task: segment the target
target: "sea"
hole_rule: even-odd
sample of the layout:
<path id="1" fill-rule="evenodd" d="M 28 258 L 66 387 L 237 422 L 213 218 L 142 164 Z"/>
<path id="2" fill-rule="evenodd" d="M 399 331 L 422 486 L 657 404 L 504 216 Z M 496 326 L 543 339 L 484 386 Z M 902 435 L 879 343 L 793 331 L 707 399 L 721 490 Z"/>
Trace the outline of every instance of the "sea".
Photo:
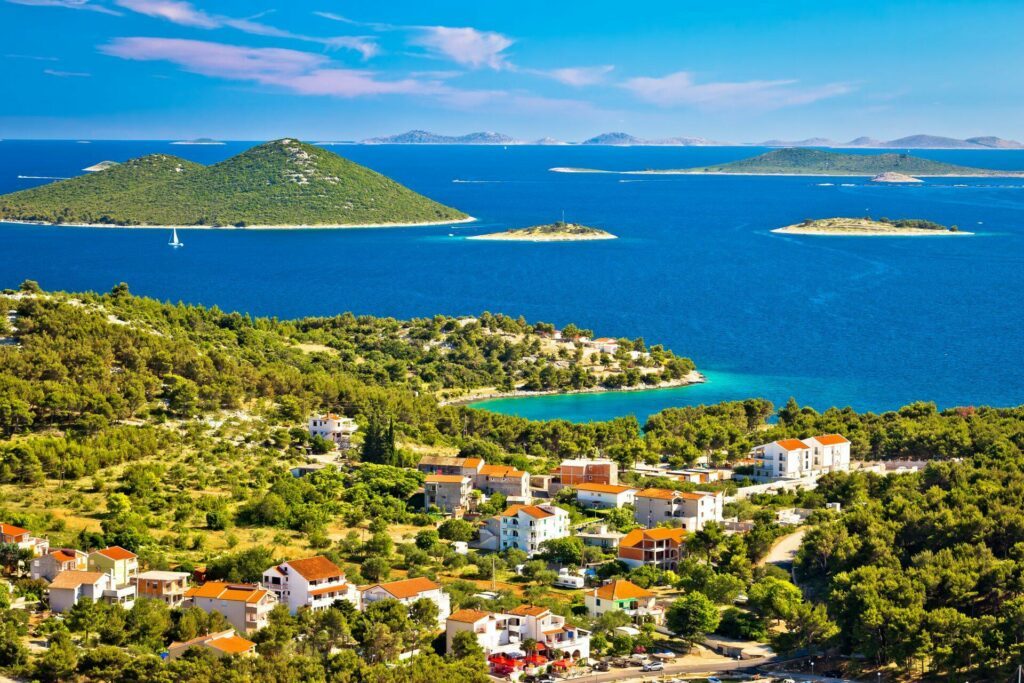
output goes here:
<path id="1" fill-rule="evenodd" d="M 123 281 L 137 294 L 278 318 L 353 313 L 400 317 L 495 313 L 592 329 L 597 336 L 641 338 L 693 359 L 708 382 L 677 389 L 504 399 L 477 404 L 481 408 L 537 419 L 599 420 L 628 414 L 644 419 L 665 407 L 764 397 L 780 405 L 790 397 L 822 411 L 832 406 L 888 411 L 915 401 L 933 401 L 941 408 L 969 405 L 1015 406 L 1024 403 L 1024 178 L 929 179 L 914 186 L 875 185 L 864 178 L 657 176 L 553 173 L 552 166 L 622 170 L 690 167 L 745 158 L 765 150 L 746 147 L 448 146 L 333 145 L 330 149 L 479 219 L 469 224 L 404 228 L 286 231 L 178 230 L 184 249 L 168 248 L 169 231 L 0 224 L 0 288 L 32 278 L 48 289 L 105 291 Z M 237 142 L 213 146 L 172 145 L 167 141 L 5 141 L 0 142 L 0 192 L 10 192 L 81 174 L 87 165 L 159 152 L 213 164 L 256 143 Z M 806 219 L 832 216 L 924 218 L 973 232 L 974 236 L 860 237 L 779 235 L 770 230 Z M 466 236 L 559 220 L 564 219 L 604 229 L 618 240 L 551 244 L 471 241 Z M 916 150 L 916 156 L 993 169 L 1024 170 L 1024 151 Z"/>

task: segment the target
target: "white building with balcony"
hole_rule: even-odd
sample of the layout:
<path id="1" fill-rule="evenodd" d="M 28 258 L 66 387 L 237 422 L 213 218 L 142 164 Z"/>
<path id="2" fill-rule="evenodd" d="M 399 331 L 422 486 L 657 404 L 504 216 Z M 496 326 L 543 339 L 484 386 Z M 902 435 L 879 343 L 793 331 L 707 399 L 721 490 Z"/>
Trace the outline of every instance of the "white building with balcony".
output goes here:
<path id="1" fill-rule="evenodd" d="M 638 492 L 635 497 L 634 518 L 637 523 L 646 528 L 650 529 L 666 522 L 676 525 L 690 532 L 702 530 L 708 522 L 722 522 L 724 499 L 722 492 L 678 491 L 668 489 L 650 488 Z"/>
<path id="2" fill-rule="evenodd" d="M 754 476 L 759 479 L 768 481 L 781 480 L 792 480 L 818 476 L 835 471 L 848 471 L 850 466 L 850 442 L 843 436 L 836 434 L 830 434 L 802 439 L 783 439 L 758 446 L 751 453 L 754 463 Z"/>
<path id="3" fill-rule="evenodd" d="M 291 614 L 295 614 L 301 609 L 323 610 L 329 607 L 337 600 L 345 600 L 359 607 L 359 592 L 353 584 L 347 582 L 344 571 L 324 556 L 318 556 L 309 558 L 288 561 L 271 567 L 264 572 L 261 585 L 274 594 L 280 604 L 287 605 Z"/>
<path id="4" fill-rule="evenodd" d="M 331 412 L 323 415 L 311 417 L 308 422 L 308 430 L 311 437 L 318 436 L 335 444 L 339 449 L 346 450 L 352 447 L 352 437 L 359 428 L 353 419 L 336 415 Z"/>
<path id="5" fill-rule="evenodd" d="M 552 505 L 517 505 L 511 506 L 503 512 L 500 518 L 500 549 L 517 548 L 532 556 L 541 552 L 541 544 L 545 541 L 569 536 L 569 513 L 563 509 Z"/>

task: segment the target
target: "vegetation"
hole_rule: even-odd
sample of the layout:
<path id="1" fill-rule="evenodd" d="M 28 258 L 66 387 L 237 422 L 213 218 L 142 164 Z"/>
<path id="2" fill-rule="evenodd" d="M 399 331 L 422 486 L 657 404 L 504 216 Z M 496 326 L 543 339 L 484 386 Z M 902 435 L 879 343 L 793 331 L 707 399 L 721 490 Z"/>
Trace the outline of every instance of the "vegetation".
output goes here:
<path id="1" fill-rule="evenodd" d="M 777 174 L 839 175 L 855 176 L 862 175 L 872 176 L 886 172 L 896 172 L 913 176 L 1001 176 L 1018 175 L 1018 173 L 960 166 L 900 153 L 866 154 L 852 154 L 804 148 L 785 148 L 771 151 L 754 157 L 718 165 L 687 169 L 692 172 L 714 173 Z"/>
<path id="2" fill-rule="evenodd" d="M 0 219 L 72 224 L 244 226 L 274 225 L 287 226 L 321 225 L 404 224 L 461 220 L 467 215 L 423 197 L 380 174 L 319 147 L 286 138 L 256 146 L 239 155 L 207 167 L 170 155 L 154 154 L 134 159 L 82 176 L 0 196 Z"/>
<path id="3" fill-rule="evenodd" d="M 558 221 L 554 223 L 514 229 L 506 231 L 475 236 L 469 239 L 524 241 L 569 241 L 603 239 L 614 239 L 616 236 L 603 230 L 578 224 Z"/>
<path id="4" fill-rule="evenodd" d="M 884 218 L 875 219 L 868 216 L 861 218 L 840 218 L 806 219 L 800 223 L 775 230 L 774 232 L 791 233 L 815 233 L 858 234 L 932 234 L 946 232 L 959 233 L 958 225 L 946 226 L 924 219 L 894 219 Z"/>

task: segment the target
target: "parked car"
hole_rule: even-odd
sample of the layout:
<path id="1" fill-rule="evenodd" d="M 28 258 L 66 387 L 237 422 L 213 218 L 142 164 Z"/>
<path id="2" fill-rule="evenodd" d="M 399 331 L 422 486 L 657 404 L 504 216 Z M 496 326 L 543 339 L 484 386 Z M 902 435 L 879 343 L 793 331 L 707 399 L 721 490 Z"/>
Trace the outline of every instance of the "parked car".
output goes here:
<path id="1" fill-rule="evenodd" d="M 607 661 L 599 661 L 593 665 L 593 670 L 597 672 L 608 672 L 611 667 L 610 663 Z"/>
<path id="2" fill-rule="evenodd" d="M 642 667 L 642 672 L 654 672 L 663 671 L 665 667 L 662 662 L 655 661 L 651 661 L 645 663 Z"/>

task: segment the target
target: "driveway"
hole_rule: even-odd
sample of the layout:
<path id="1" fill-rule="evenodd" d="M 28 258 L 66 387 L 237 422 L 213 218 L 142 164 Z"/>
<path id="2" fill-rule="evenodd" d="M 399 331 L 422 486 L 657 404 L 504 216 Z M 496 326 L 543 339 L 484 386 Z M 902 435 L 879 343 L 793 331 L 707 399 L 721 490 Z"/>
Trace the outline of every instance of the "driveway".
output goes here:
<path id="1" fill-rule="evenodd" d="M 807 528 L 802 528 L 779 538 L 764 558 L 758 562 L 758 566 L 762 566 L 768 564 L 773 564 L 789 572 L 791 572 L 796 554 L 807 531 Z"/>

